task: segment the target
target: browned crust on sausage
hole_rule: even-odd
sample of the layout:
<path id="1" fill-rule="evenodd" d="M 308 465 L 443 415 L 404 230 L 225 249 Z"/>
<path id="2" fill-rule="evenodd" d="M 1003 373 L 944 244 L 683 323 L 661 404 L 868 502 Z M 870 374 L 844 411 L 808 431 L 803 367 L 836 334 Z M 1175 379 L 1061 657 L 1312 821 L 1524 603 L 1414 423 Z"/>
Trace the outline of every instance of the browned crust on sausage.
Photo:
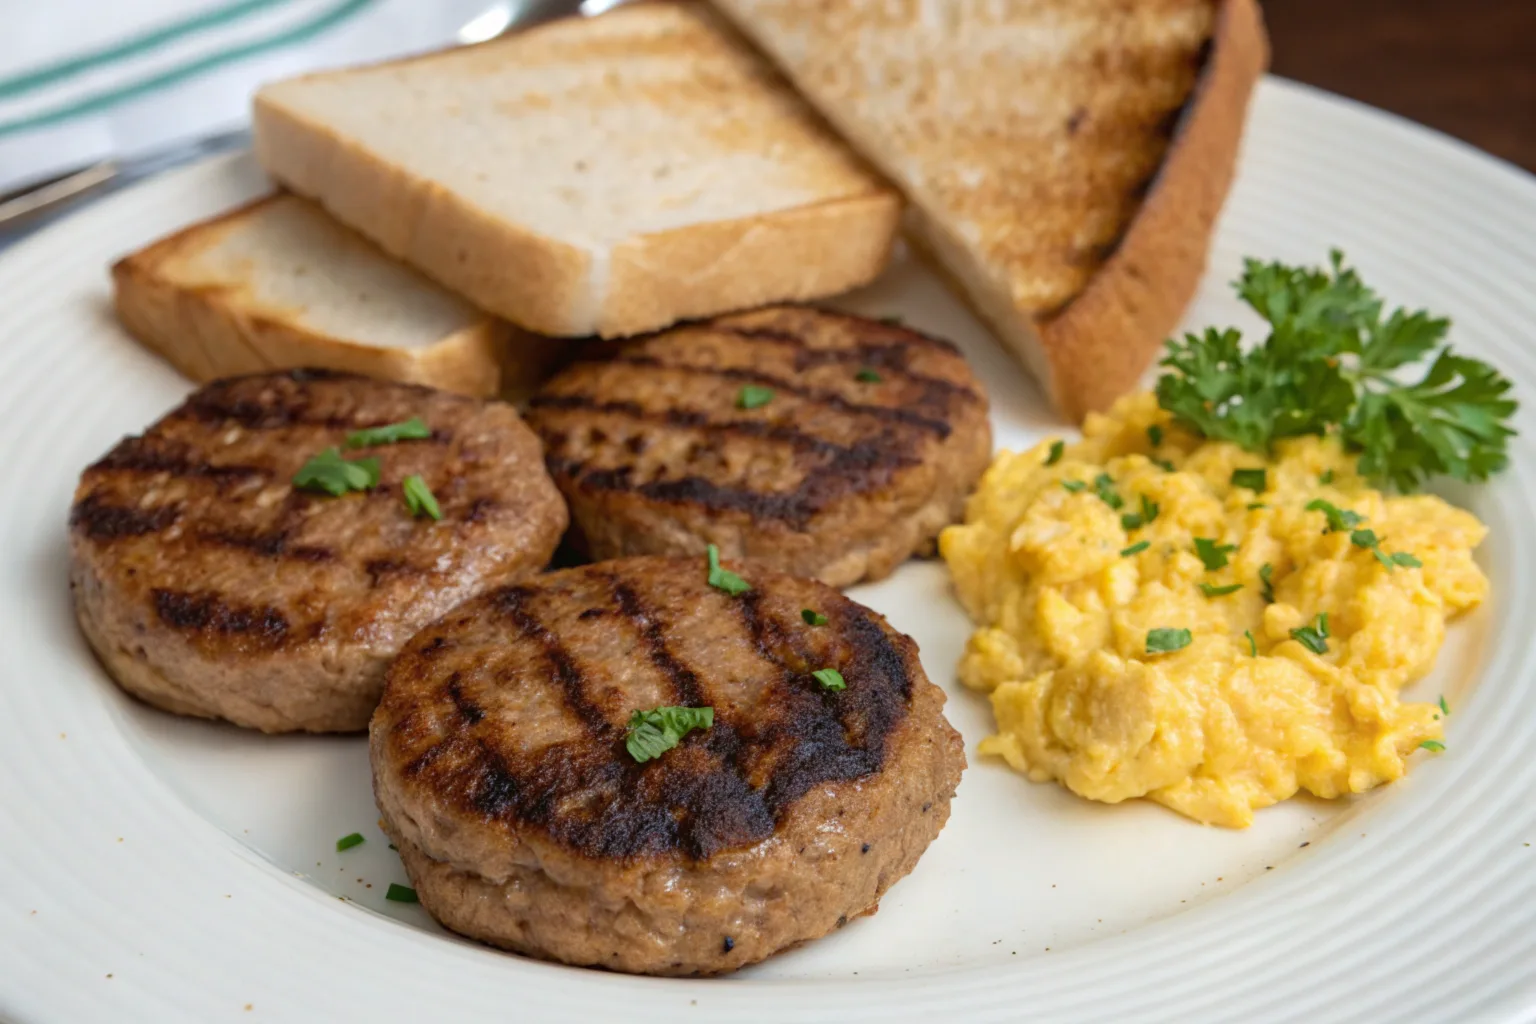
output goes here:
<path id="1" fill-rule="evenodd" d="M 1133 387 L 1182 316 L 1204 271 L 1214 225 L 1231 185 L 1250 96 L 1268 62 L 1268 45 L 1257 0 L 1223 0 L 1217 19 L 1208 62 L 1156 181 L 1117 249 L 1084 290 L 1061 313 L 1036 325 L 1051 372 L 1050 394 L 1062 412 L 1074 420 L 1104 408 Z"/>
<path id="2" fill-rule="evenodd" d="M 668 330 L 607 348 L 557 374 L 530 402 L 528 417 L 545 441 L 551 473 L 566 496 L 583 545 L 593 558 L 700 552 L 712 542 L 728 557 L 750 557 L 777 569 L 839 585 L 879 578 L 926 545 L 952 519 L 990 453 L 985 392 L 952 344 L 897 325 L 805 307 L 770 307 Z M 774 398 L 762 408 L 743 408 L 738 398 L 745 387 L 770 389 Z"/>

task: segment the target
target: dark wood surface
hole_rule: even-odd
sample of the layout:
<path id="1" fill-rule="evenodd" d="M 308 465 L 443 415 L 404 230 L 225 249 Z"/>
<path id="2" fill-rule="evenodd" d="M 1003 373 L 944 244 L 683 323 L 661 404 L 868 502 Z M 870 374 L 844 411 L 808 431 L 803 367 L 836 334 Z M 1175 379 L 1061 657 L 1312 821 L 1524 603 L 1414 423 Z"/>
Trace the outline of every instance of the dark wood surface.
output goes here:
<path id="1" fill-rule="evenodd" d="M 1531 171 L 1536 171 L 1536 0 L 1262 0 L 1273 44 L 1272 71 L 1386 109 L 1460 138 Z"/>

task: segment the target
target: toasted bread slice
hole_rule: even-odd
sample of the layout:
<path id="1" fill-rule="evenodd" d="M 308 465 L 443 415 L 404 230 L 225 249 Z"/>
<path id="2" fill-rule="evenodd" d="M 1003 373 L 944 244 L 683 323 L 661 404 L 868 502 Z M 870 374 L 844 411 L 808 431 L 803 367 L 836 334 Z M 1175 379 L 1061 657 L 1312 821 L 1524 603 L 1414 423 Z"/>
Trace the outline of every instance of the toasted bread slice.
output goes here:
<path id="1" fill-rule="evenodd" d="M 1166 0 L 1128 5 L 1121 0 L 1040 0 L 999 11 L 999 5 L 922 3 L 892 4 L 863 0 L 811 4 L 794 0 L 715 0 L 783 69 L 846 138 L 903 189 L 911 203 L 908 234 L 952 276 L 1005 342 L 1020 355 L 1063 411 L 1074 417 L 1106 406 L 1136 382 L 1190 300 L 1202 272 L 1211 231 L 1229 185 L 1249 96 L 1268 55 L 1255 0 Z"/>
<path id="2" fill-rule="evenodd" d="M 707 8 L 689 3 L 661 2 L 624 7 L 599 17 L 560 20 L 489 43 L 366 68 L 305 77 L 266 86 L 255 101 L 256 151 L 270 173 L 448 287 L 525 328 L 549 335 L 626 335 L 743 307 L 828 296 L 868 281 L 883 268 L 899 224 L 900 199 L 829 132 L 777 74 Z"/>
<path id="3" fill-rule="evenodd" d="M 389 257 L 305 200 L 289 195 L 273 195 L 183 230 L 119 261 L 113 269 L 118 318 L 135 336 L 197 382 L 278 368 L 325 367 L 479 396 L 525 396 L 542 378 L 569 344 L 525 334 L 479 310 Z"/>

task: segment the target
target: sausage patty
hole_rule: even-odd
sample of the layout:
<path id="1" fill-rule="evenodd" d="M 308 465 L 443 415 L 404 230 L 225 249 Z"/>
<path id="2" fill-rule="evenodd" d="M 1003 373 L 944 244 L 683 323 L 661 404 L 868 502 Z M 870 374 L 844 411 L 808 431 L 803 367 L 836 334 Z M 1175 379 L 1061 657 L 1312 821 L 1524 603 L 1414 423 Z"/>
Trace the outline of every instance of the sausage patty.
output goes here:
<path id="1" fill-rule="evenodd" d="M 169 712 L 221 718 L 269 732 L 363 730 L 382 690 L 386 663 L 413 633 L 467 597 L 543 568 L 567 523 L 564 505 L 543 467 L 539 442 L 509 405 L 325 371 L 298 370 L 215 382 L 202 388 L 141 436 L 124 439 L 81 477 L 71 517 L 71 584 L 82 631 L 115 679 L 130 692 Z M 377 488 L 338 497 L 297 489 L 290 483 L 303 464 L 328 447 L 341 447 L 348 458 L 378 458 L 381 474 Z M 423 420 L 432 433 L 425 439 L 347 450 L 348 433 L 414 418 Z M 410 475 L 421 475 L 440 505 L 441 520 L 413 517 L 402 497 L 402 482 Z"/>
<path id="2" fill-rule="evenodd" d="M 570 569 L 493 591 L 459 608 L 414 638 L 395 662 L 369 733 L 374 786 L 383 821 L 427 910 L 454 931 L 524 954 L 623 971 L 669 975 L 712 974 L 736 969 L 873 912 L 886 890 L 909 871 L 943 825 L 965 762 L 960 738 L 941 715 L 945 695 L 924 676 L 915 644 L 873 612 L 824 585 L 741 563 L 730 564 L 752 588 L 736 597 L 708 584 L 705 558 L 632 558 Z M 630 715 L 662 706 L 712 707 L 713 724 L 642 764 L 625 747 Z M 813 672 L 838 671 L 846 688 L 828 690 Z"/>
<path id="3" fill-rule="evenodd" d="M 803 307 L 783 306 L 732 315 L 631 340 L 567 368 L 546 383 L 530 402 L 529 420 L 545 441 L 551 473 L 570 504 L 576 544 L 597 560 L 636 554 L 696 554 L 714 542 L 726 556 L 750 558 L 779 570 L 841 586 L 884 577 L 911 555 L 930 553 L 937 533 L 962 513 L 964 499 L 988 461 L 991 440 L 984 391 L 952 344 L 897 325 Z"/>

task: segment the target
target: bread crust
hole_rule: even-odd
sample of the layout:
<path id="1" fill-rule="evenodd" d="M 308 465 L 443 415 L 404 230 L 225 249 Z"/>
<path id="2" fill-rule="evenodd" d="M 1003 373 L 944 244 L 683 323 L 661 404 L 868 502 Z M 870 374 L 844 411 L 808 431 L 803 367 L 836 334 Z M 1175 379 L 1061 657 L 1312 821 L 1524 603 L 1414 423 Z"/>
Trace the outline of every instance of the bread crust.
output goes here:
<path id="1" fill-rule="evenodd" d="M 695 225 L 679 230 L 643 235 L 615 249 L 607 298 L 597 332 L 604 337 L 620 337 L 669 326 L 678 321 L 711 316 L 725 309 L 753 308 L 779 302 L 800 302 L 844 292 L 874 280 L 887 265 L 899 226 L 902 200 L 895 192 L 881 190 L 760 216 Z"/>
<path id="2" fill-rule="evenodd" d="M 1214 225 L 1231 186 L 1251 93 L 1268 64 L 1268 44 L 1257 0 L 1222 0 L 1207 63 L 1154 184 L 1115 251 L 1082 293 L 1058 314 L 1035 325 L 1049 368 L 1048 393 L 1061 411 L 1074 420 L 1103 409 L 1135 386 L 1182 316 L 1203 275 Z M 1026 352 L 1033 341 L 1014 332 L 1006 339 L 1015 349 Z"/>
<path id="3" fill-rule="evenodd" d="M 495 397 L 506 387 L 518 397 L 527 394 L 548 371 L 565 345 L 520 334 L 513 354 L 511 326 L 488 316 L 424 349 L 377 348 L 325 334 L 297 322 L 245 309 L 237 287 L 218 285 L 193 286 L 167 278 L 162 269 L 189 248 L 282 198 L 277 194 L 261 197 L 216 217 L 188 227 L 122 259 L 112 267 L 115 311 L 121 323 L 140 341 L 196 382 L 279 369 L 314 367 L 352 372 L 382 379 L 421 384 L 476 397 Z"/>
<path id="4" fill-rule="evenodd" d="M 608 248 L 576 245 L 491 213 L 472 200 L 402 166 L 392 165 L 326 124 L 285 103 L 278 88 L 259 91 L 254 102 L 254 145 L 261 166 L 290 189 L 316 200 L 337 218 L 454 292 L 525 329 L 552 337 L 624 337 L 667 327 L 679 321 L 785 301 L 804 301 L 842 293 L 875 279 L 887 263 L 899 228 L 902 197 L 856 160 L 839 181 L 816 192 L 825 198 L 749 216 L 704 220 L 671 230 L 637 233 Z M 702 6 L 697 15 L 744 64 L 758 59 Z M 794 141 L 768 140 L 761 145 L 841 146 L 832 136 L 801 124 Z M 775 82 L 761 88 L 788 97 L 788 86 Z M 430 54 L 380 66 L 442 57 Z"/>
<path id="5" fill-rule="evenodd" d="M 585 310 L 592 257 L 587 252 L 494 218 L 467 200 L 403 169 L 389 166 L 326 126 L 283 107 L 267 95 L 258 92 L 253 107 L 254 149 L 261 165 L 288 188 L 317 202 L 338 220 L 370 238 L 383 249 L 456 293 L 528 330 L 553 337 L 591 334 L 577 314 Z"/>

